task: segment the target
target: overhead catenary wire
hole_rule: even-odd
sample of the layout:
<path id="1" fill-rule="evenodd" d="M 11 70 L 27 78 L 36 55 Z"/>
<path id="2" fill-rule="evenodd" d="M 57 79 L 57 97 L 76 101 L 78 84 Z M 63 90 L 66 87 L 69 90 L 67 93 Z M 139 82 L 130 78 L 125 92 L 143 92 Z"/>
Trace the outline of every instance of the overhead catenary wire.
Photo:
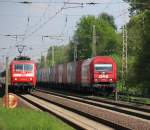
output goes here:
<path id="1" fill-rule="evenodd" d="M 80 5 L 87 4 L 91 5 L 100 4 L 106 4 L 109 2 L 92 2 L 94 1 L 90 2 L 70 2 L 66 1 L 68 2 L 63 1 L 65 2 L 55 1 L 50 1 L 52 2 L 48 1 L 41 1 L 43 2 L 39 1 L 16 1 L 4 0 L 6 1 L 2 0 L 0 2 L 1 3 L 11 3 L 26 4 L 41 4 L 42 3 L 47 4 L 51 3 L 52 4 L 61 4 L 76 5 Z M 115 2 L 112 4 L 115 4 L 126 3 L 122 1 L 123 2 Z"/>
<path id="2" fill-rule="evenodd" d="M 74 2 L 70 2 L 66 1 L 68 2 L 58 2 L 60 3 L 64 3 L 64 5 L 69 4 L 74 4 L 83 5 L 81 6 L 67 7 L 60 8 L 62 9 L 60 10 L 65 9 L 72 8 L 83 7 L 84 4 L 92 5 L 99 4 L 103 4 L 101 3 L 97 3 L 93 2 L 85 3 Z M 31 37 L 29 36 L 36 32 L 38 31 L 36 30 L 38 30 L 44 26 L 47 22 L 47 21 L 51 21 L 50 20 L 54 17 L 53 16 L 49 18 L 51 19 L 49 20 L 49 19 L 41 24 L 41 25 L 38 26 L 35 30 L 28 34 L 28 37 Z M 26 4 L 37 3 L 59 3 L 57 2 L 32 2 L 28 1 L 30 2 L 28 2 L 24 1 L 19 3 L 23 3 Z M 60 12 L 58 11 L 57 13 L 56 11 L 56 15 Z M 19 2 L 17 1 L 12 1 L 15 2 Z M 117 2 L 117 3 L 121 3 L 120 2 Z M 121 2 L 122 3 L 123 3 L 125 2 Z M 109 3 L 104 3 L 107 4 Z M 55 18 L 55 13 L 54 15 Z M 112 2 L 111 4 L 113 4 Z"/>
<path id="3" fill-rule="evenodd" d="M 125 8 L 127 9 L 122 9 L 124 10 L 120 11 L 121 12 L 123 13 L 121 13 L 113 18 L 116 19 L 117 19 L 125 14 L 129 13 L 128 12 L 128 8 Z M 68 15 L 67 13 L 66 18 L 67 19 L 65 25 L 66 26 L 68 19 L 68 17 L 78 17 L 76 16 L 80 17 L 83 15 Z M 23 35 L 15 34 L 10 34 L 12 35 L 6 34 L 0 34 L 1 37 L 4 37 L 8 35 L 11 36 L 17 36 L 15 35 L 20 36 L 25 36 L 22 34 Z M 57 37 L 61 37 L 64 35 L 56 35 L 58 36 L 55 35 L 50 36 L 53 38 L 54 36 L 54 38 Z M 41 37 L 44 35 L 40 34 L 42 35 L 35 35 L 31 37 Z M 125 11 L 123 12 L 121 11 Z M 64 31 L 60 31 L 62 32 Z M 89 37 L 91 37 L 90 35 Z M 85 16 L 86 16 L 86 15 L 85 14 Z M 97 16 L 98 16 L 98 15 L 97 14 Z M 64 30 L 64 29 L 63 28 L 63 30 Z M 62 34 L 63 33 L 61 33 L 61 34 Z M 87 36 L 86 35 L 86 37 L 87 37 Z"/>
<path id="4" fill-rule="evenodd" d="M 44 11 L 42 15 L 39 20 L 35 25 L 36 27 L 40 22 L 41 24 L 42 19 L 45 15 L 50 5 L 50 2 L 47 7 Z M 28 31 L 26 29 L 24 36 L 25 34 L 23 41 L 25 40 L 26 36 Z M 29 25 L 30 24 L 27 24 L 27 28 Z M 28 18 L 29 18 L 29 17 L 28 16 Z M 31 26 L 31 28 L 32 28 L 32 27 Z"/>
<path id="5" fill-rule="evenodd" d="M 42 28 L 42 26 L 43 26 L 52 19 L 47 20 L 49 21 L 44 22 L 44 24 L 40 25 L 39 28 L 38 28 L 35 30 L 29 35 L 27 36 L 30 36 L 34 33 L 38 31 L 38 29 Z M 55 13 L 54 18 L 59 12 L 60 10 L 60 13 L 63 9 L 68 9 L 66 8 L 65 8 L 65 4 L 64 3 L 64 7 L 61 8 L 57 13 L 56 11 L 56 15 Z M 67 17 L 66 19 L 66 24 L 67 24 Z M 73 7 L 69 7 L 67 8 L 71 8 Z M 51 18 L 53 18 L 52 16 Z M 69 1 L 70 0 L 68 0 L 68 1 Z M 75 8 L 76 8 L 76 7 L 75 6 Z M 62 33 L 61 32 L 61 34 L 62 34 Z M 66 25 L 65 25 L 65 26 L 66 26 Z"/>
<path id="6" fill-rule="evenodd" d="M 11 3 L 26 4 L 42 4 L 40 3 L 46 4 L 50 4 L 48 3 L 55 4 L 63 4 L 74 5 L 72 4 L 77 5 L 92 5 L 103 4 L 107 4 L 110 2 L 92 2 L 94 1 L 88 2 L 64 2 L 54 1 L 56 2 L 52 1 L 51 2 L 49 1 L 41 1 L 43 2 L 39 1 L 25 1 L 27 0 L 23 1 L 19 2 L 21 1 L 13 1 L 5 0 L 7 1 L 1 0 L 0 3 Z M 150 5 L 150 3 L 144 2 L 137 2 L 133 4 L 140 5 Z M 123 2 L 123 4 L 128 2 L 120 1 L 122 2 L 114 2 L 110 4 L 122 4 Z"/>
<path id="7" fill-rule="evenodd" d="M 33 29 L 35 30 L 33 31 L 28 34 L 27 35 L 24 39 L 26 39 L 30 37 L 40 29 L 50 21 L 54 19 L 52 18 L 54 18 L 60 13 L 61 13 L 64 8 L 65 8 L 66 4 L 64 4 L 55 14 L 50 17 L 36 28 L 37 29 Z M 19 42 L 21 42 L 20 40 Z M 68 1 L 69 1 L 70 0 L 68 0 Z"/>
<path id="8" fill-rule="evenodd" d="M 24 33 L 23 42 L 24 40 L 24 39 L 28 30 L 29 26 L 30 18 L 30 5 L 28 5 L 28 13 L 26 26 Z"/>
<path id="9" fill-rule="evenodd" d="M 113 18 L 116 19 L 117 19 L 125 14 L 128 14 L 128 9 L 130 8 L 125 8 L 127 9 L 124 9 L 119 12 L 122 12 Z M 66 14 L 65 26 L 66 26 L 68 19 L 68 17 L 79 17 L 84 16 L 82 15 L 70 15 Z M 20 34 L 12 34 L 9 36 L 13 35 L 11 36 L 17 36 L 15 35 L 20 36 L 24 36 L 24 34 L 18 35 Z M 64 35 L 56 35 L 58 36 L 54 35 L 55 36 L 52 35 L 51 37 L 61 37 Z M 35 35 L 32 37 L 41 37 L 44 35 L 40 34 L 42 35 Z M 10 35 L 8 34 L 0 34 L 1 37 L 3 37 L 7 35 Z M 83 15 L 85 16 L 89 16 L 90 15 Z M 97 16 L 99 16 L 98 14 Z"/>

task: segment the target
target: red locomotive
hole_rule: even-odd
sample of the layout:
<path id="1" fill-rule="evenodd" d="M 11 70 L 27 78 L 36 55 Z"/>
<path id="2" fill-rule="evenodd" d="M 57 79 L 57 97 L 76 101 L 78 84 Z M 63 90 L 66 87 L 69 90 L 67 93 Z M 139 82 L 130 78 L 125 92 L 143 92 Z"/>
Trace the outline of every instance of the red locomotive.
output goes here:
<path id="1" fill-rule="evenodd" d="M 31 89 L 35 87 L 36 83 L 36 63 L 33 61 L 29 59 L 31 58 L 21 56 L 16 58 L 12 61 L 11 62 L 9 68 L 9 80 L 8 78 L 9 84 L 8 82 L 9 86 L 9 89 L 12 90 L 21 90 L 19 91 L 25 90 L 30 92 Z M 5 84 L 4 80 L 5 78 L 5 74 L 3 74 L 3 84 Z"/>
<path id="2" fill-rule="evenodd" d="M 60 64 L 50 68 L 46 68 L 38 70 L 37 77 L 38 84 L 50 84 L 52 87 L 57 86 L 61 87 L 62 88 L 66 87 L 84 91 L 101 92 L 109 94 L 112 93 L 113 90 L 115 90 L 116 78 L 116 64 L 112 57 L 106 56 L 97 56 L 92 58 L 81 61 L 71 62 L 63 64 Z"/>

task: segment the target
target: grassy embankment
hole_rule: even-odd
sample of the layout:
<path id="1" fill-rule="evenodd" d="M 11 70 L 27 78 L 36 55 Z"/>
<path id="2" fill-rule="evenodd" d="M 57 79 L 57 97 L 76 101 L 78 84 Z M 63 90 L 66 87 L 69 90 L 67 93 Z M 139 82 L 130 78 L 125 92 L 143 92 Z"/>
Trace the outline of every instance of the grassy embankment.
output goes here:
<path id="1" fill-rule="evenodd" d="M 1 97 L 0 100 L 0 130 L 73 130 L 73 128 L 67 125 L 60 120 L 53 116 L 51 116 L 47 113 L 35 111 L 31 109 L 19 108 L 11 109 L 7 109 L 3 107 L 2 106 Z"/>

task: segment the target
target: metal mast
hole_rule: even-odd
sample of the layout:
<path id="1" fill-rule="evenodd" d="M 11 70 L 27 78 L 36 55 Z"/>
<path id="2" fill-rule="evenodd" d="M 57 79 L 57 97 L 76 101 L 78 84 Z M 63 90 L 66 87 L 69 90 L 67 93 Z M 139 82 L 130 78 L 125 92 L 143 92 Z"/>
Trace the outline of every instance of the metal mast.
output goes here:
<path id="1" fill-rule="evenodd" d="M 74 61 L 78 60 L 77 59 L 77 44 L 74 44 Z"/>
<path id="2" fill-rule="evenodd" d="M 55 59 L 54 50 L 55 49 L 53 44 L 52 49 L 52 67 L 55 63 Z"/>
<path id="3" fill-rule="evenodd" d="M 123 42 L 122 58 L 122 77 L 123 87 L 126 86 L 127 87 L 126 81 L 127 79 L 128 65 L 127 67 L 128 58 L 127 60 L 128 53 L 127 55 L 128 50 L 127 45 L 127 29 L 126 25 L 124 25 L 122 30 Z"/>
<path id="4" fill-rule="evenodd" d="M 93 37 L 92 44 L 92 57 L 96 56 L 96 29 L 94 24 L 93 27 L 93 32 L 92 39 Z"/>

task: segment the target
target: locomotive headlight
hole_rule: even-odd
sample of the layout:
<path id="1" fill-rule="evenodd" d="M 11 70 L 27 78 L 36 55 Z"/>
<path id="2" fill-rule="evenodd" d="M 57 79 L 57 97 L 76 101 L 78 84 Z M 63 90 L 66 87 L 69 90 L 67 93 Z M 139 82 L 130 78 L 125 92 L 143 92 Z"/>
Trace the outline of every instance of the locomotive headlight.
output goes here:
<path id="1" fill-rule="evenodd" d="M 109 81 L 112 81 L 112 79 L 109 79 Z"/>
<path id="2" fill-rule="evenodd" d="M 32 78 L 29 79 L 32 80 Z"/>
<path id="3" fill-rule="evenodd" d="M 99 80 L 95 79 L 95 83 L 96 82 Z"/>
<path id="4" fill-rule="evenodd" d="M 17 80 L 17 78 L 16 78 L 13 80 Z"/>

